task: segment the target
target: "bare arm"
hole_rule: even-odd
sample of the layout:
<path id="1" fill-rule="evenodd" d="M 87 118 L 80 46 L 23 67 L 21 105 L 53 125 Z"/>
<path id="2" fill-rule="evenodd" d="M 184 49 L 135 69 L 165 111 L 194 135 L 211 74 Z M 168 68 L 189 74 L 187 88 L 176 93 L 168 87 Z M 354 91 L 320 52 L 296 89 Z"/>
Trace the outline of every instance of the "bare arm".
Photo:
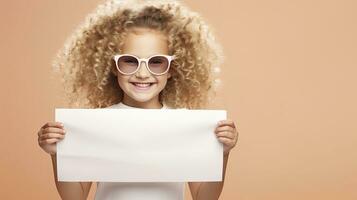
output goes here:
<path id="1" fill-rule="evenodd" d="M 189 186 L 193 200 L 218 200 L 223 188 L 225 177 L 227 163 L 229 154 L 223 156 L 223 170 L 222 181 L 220 182 L 188 182 Z"/>
<path id="2" fill-rule="evenodd" d="M 228 160 L 230 150 L 236 145 L 238 138 L 238 132 L 233 121 L 231 120 L 223 120 L 218 122 L 217 126 L 214 132 L 215 132 L 217 138 L 223 145 L 223 168 L 222 181 L 218 182 L 189 182 L 189 186 L 191 191 L 191 193 L 193 200 L 218 200 L 223 188 L 226 172 L 226 168 Z"/>
<path id="3" fill-rule="evenodd" d="M 63 200 L 86 200 L 89 193 L 89 192 L 92 182 L 59 182 L 57 178 L 57 169 L 56 154 L 52 154 L 54 155 L 51 155 L 52 162 L 54 175 L 54 179 L 56 186 L 58 192 L 62 199 Z"/>

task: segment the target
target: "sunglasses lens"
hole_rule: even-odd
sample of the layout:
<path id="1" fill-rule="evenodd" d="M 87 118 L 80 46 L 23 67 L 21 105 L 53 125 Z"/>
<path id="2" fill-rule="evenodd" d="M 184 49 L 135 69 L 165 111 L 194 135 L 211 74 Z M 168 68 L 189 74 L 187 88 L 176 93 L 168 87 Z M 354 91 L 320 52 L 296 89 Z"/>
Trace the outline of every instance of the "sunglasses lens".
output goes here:
<path id="1" fill-rule="evenodd" d="M 135 57 L 131 56 L 123 56 L 119 58 L 118 63 L 118 68 L 124 73 L 131 73 L 135 71 L 137 69 L 138 65 L 138 61 Z"/>
<path id="2" fill-rule="evenodd" d="M 150 57 L 148 64 L 150 66 L 148 66 L 153 73 L 159 74 L 165 72 L 169 66 L 169 62 L 167 58 L 163 56 L 155 56 L 151 58 Z"/>

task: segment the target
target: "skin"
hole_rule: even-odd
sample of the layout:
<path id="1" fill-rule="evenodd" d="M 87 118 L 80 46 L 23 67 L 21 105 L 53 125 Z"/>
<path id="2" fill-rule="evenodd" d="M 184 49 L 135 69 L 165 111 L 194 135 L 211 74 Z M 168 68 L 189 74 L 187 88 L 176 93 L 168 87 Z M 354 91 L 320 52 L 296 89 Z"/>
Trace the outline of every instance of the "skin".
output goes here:
<path id="1" fill-rule="evenodd" d="M 117 78 L 119 86 L 123 89 L 124 94 L 122 102 L 127 105 L 135 107 L 144 108 L 161 108 L 162 106 L 159 102 L 159 93 L 164 89 L 168 79 L 171 77 L 171 73 L 169 72 L 159 76 L 153 75 L 148 71 L 146 67 L 144 62 L 141 62 L 139 70 L 135 74 L 131 75 L 124 75 L 118 72 L 117 73 Z M 169 50 L 166 36 L 160 32 L 153 30 L 141 28 L 136 28 L 131 30 L 125 39 L 125 42 L 122 48 L 122 54 L 131 54 L 136 56 L 140 58 L 147 58 L 153 55 L 161 54 L 168 55 Z M 137 92 L 131 82 L 156 82 L 151 87 L 150 91 L 141 92 Z"/>
<path id="2" fill-rule="evenodd" d="M 144 62 L 141 63 L 139 71 L 132 75 L 123 75 L 117 71 L 118 84 L 124 90 L 123 103 L 133 107 L 158 109 L 163 107 L 159 101 L 159 94 L 165 87 L 167 81 L 171 76 L 170 72 L 159 76 L 152 75 L 146 68 Z M 43 150 L 51 155 L 54 173 L 54 178 L 57 189 L 62 199 L 86 199 L 88 195 L 92 182 L 57 182 L 56 155 L 56 143 L 65 138 L 66 132 L 61 122 L 48 122 L 42 126 L 38 132 L 38 141 L 39 145 Z M 232 120 L 229 119 L 218 122 L 214 132 L 219 142 L 223 143 L 223 180 L 220 182 L 188 182 L 193 200 L 217 200 L 222 191 L 225 178 L 226 168 L 230 151 L 236 145 L 238 138 L 238 133 L 235 124 Z M 157 31 L 140 28 L 136 28 L 127 35 L 123 49 L 123 53 L 133 54 L 141 58 L 146 58 L 155 54 L 168 54 L 168 46 L 166 36 Z M 143 92 L 134 90 L 133 85 L 129 82 L 155 82 L 154 86 L 148 91 Z"/>

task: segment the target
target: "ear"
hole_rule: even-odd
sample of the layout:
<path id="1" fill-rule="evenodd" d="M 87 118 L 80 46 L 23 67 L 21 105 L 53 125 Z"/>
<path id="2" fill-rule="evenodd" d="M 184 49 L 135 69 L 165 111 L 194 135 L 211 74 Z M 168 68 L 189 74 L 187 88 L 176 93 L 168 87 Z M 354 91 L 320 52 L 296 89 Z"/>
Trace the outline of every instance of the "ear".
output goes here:
<path id="1" fill-rule="evenodd" d="M 168 78 L 166 79 L 170 79 L 171 78 L 171 74 L 172 73 L 168 72 Z"/>

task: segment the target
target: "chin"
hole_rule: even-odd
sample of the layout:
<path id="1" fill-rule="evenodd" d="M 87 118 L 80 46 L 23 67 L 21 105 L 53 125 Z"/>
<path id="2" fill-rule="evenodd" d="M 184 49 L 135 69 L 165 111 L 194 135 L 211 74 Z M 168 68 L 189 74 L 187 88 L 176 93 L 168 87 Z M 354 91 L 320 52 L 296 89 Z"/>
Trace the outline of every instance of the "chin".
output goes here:
<path id="1" fill-rule="evenodd" d="M 144 103 L 142 102 L 147 102 L 153 99 L 153 97 L 154 99 L 156 95 L 152 94 L 131 94 L 130 97 L 131 98 L 136 101 L 139 102 Z"/>
<path id="2" fill-rule="evenodd" d="M 163 89 L 164 89 L 165 85 L 159 84 L 155 84 L 150 92 L 140 91 L 135 91 L 131 83 L 127 83 L 123 84 L 118 84 L 123 87 L 123 92 L 134 101 L 142 103 L 151 101 L 153 99 L 157 97 Z"/>

